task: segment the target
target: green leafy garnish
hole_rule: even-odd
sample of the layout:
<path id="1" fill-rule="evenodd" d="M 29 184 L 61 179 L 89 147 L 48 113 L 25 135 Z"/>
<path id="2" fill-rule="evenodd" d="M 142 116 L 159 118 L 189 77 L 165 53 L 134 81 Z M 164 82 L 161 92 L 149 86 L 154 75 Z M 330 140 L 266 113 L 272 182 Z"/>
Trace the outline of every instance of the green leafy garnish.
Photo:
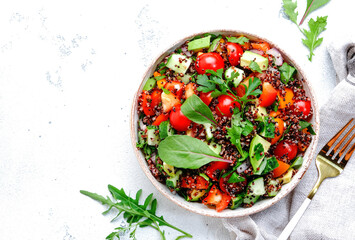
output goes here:
<path id="1" fill-rule="evenodd" d="M 162 87 L 162 91 L 166 94 L 170 94 L 170 91 L 164 87 Z"/>
<path id="2" fill-rule="evenodd" d="M 295 74 L 296 70 L 296 69 L 285 62 L 279 68 L 280 74 L 281 74 L 280 78 L 283 83 L 287 85 L 290 80 L 293 80 L 292 76 Z"/>
<path id="3" fill-rule="evenodd" d="M 266 165 L 263 171 L 262 170 L 262 175 L 265 174 L 269 173 L 270 172 L 279 166 L 279 164 L 275 157 L 271 157 L 264 160 L 265 162 L 266 160 Z"/>
<path id="4" fill-rule="evenodd" d="M 274 138 L 275 136 L 275 123 L 273 122 L 273 118 L 272 118 L 268 116 L 264 116 L 261 120 L 261 121 L 258 126 L 259 131 L 260 135 L 266 138 Z"/>
<path id="5" fill-rule="evenodd" d="M 217 125 L 217 123 L 213 116 L 212 112 L 210 109 L 197 95 L 194 94 L 188 98 L 181 107 L 181 110 L 184 115 L 189 119 L 194 122 L 200 124 L 210 123 L 211 124 Z"/>
<path id="6" fill-rule="evenodd" d="M 309 60 L 312 61 L 312 56 L 314 55 L 313 50 L 317 47 L 322 43 L 323 39 L 324 38 L 318 38 L 318 37 L 322 31 L 326 30 L 327 20 L 327 16 L 323 17 L 317 17 L 317 20 L 315 21 L 311 18 L 308 23 L 309 28 L 309 32 L 305 29 L 303 29 L 303 34 L 304 34 L 306 38 L 302 40 L 303 44 L 307 46 L 309 48 L 310 52 L 309 56 Z"/>
<path id="7" fill-rule="evenodd" d="M 290 167 L 290 168 L 294 168 L 297 169 L 302 166 L 303 162 L 303 158 L 302 156 L 298 156 L 293 162 Z"/>
<path id="8" fill-rule="evenodd" d="M 262 72 L 259 65 L 254 61 L 251 61 L 249 65 L 249 67 L 253 72 L 257 72 L 262 73 Z"/>
<path id="9" fill-rule="evenodd" d="M 297 20 L 298 12 L 296 11 L 297 5 L 297 1 L 292 3 L 292 0 L 283 0 L 283 8 L 285 13 L 290 19 L 290 20 L 296 24 L 298 28 L 303 34 L 306 38 L 302 40 L 303 44 L 309 49 L 310 53 L 308 57 L 309 61 L 312 61 L 312 57 L 314 54 L 314 49 L 319 46 L 322 42 L 324 38 L 318 38 L 318 37 L 322 31 L 326 30 L 327 20 L 327 16 L 323 17 L 317 17 L 316 21 L 311 18 L 308 23 L 309 30 L 304 29 L 302 30 L 300 26 L 308 15 L 311 12 L 317 9 L 330 1 L 331 0 L 307 0 L 307 8 L 299 24 L 297 24 Z"/>
<path id="10" fill-rule="evenodd" d="M 292 2 L 292 0 L 283 0 L 283 7 L 286 14 L 290 19 L 290 20 L 296 24 L 297 24 L 297 20 L 298 12 L 296 11 L 297 5 L 297 0 L 296 2 Z"/>
<path id="11" fill-rule="evenodd" d="M 197 169 L 204 165 L 213 161 L 221 161 L 231 163 L 233 162 L 231 160 L 223 159 L 210 148 L 207 143 L 195 138 L 191 137 L 187 135 L 172 135 L 174 136 L 169 136 L 160 142 L 158 149 L 158 154 L 162 161 L 168 164 L 178 168 L 193 169 Z"/>
<path id="12" fill-rule="evenodd" d="M 264 148 L 262 144 L 260 143 L 259 143 L 255 145 L 254 148 L 254 156 L 252 156 L 256 158 L 255 159 L 259 161 L 259 160 L 263 158 L 264 152 Z"/>
<path id="13" fill-rule="evenodd" d="M 206 93 L 212 91 L 214 91 L 216 88 L 216 84 L 209 80 L 208 76 L 206 75 L 197 75 L 197 79 L 196 81 L 200 86 L 196 89 L 199 91 Z"/>
<path id="14" fill-rule="evenodd" d="M 306 128 L 307 128 L 307 129 L 309 132 L 310 133 L 313 135 L 317 135 L 316 134 L 313 129 L 312 126 L 312 124 L 311 123 L 306 121 L 301 120 L 300 119 L 299 124 L 301 128 L 300 130 L 302 130 Z"/>
<path id="15" fill-rule="evenodd" d="M 329 2 L 331 0 L 307 0 L 307 7 L 303 16 L 299 24 L 300 25 L 302 24 L 305 19 L 308 15 L 309 14 L 313 11 L 319 8 Z"/>
<path id="16" fill-rule="evenodd" d="M 155 146 L 151 146 L 147 144 L 146 135 L 147 134 L 143 131 L 139 131 L 138 136 L 138 142 L 136 143 L 136 147 L 143 150 L 144 154 L 146 159 L 149 159 L 153 153 L 157 150 Z M 144 135 L 145 137 L 145 138 L 143 137 Z"/>
<path id="17" fill-rule="evenodd" d="M 237 38 L 235 37 L 226 37 L 226 38 L 228 42 L 237 43 L 241 45 L 243 45 L 247 42 L 249 42 L 249 39 L 243 36 L 241 36 Z"/>
<path id="18" fill-rule="evenodd" d="M 227 182 L 229 183 L 233 183 L 244 182 L 246 179 L 243 177 L 234 172 L 233 172 L 231 176 L 228 180 Z"/>
<path id="19" fill-rule="evenodd" d="M 149 78 L 145 84 L 143 88 L 143 90 L 148 91 L 154 88 L 156 84 L 156 80 L 153 78 Z"/>
<path id="20" fill-rule="evenodd" d="M 192 235 L 172 225 L 165 220 L 162 216 L 158 217 L 156 214 L 157 204 L 157 200 L 153 198 L 153 194 L 151 194 L 145 199 L 144 204 L 140 204 L 140 199 L 142 192 L 142 190 L 137 191 L 135 198 L 128 196 L 123 189 L 118 189 L 111 185 L 109 185 L 108 188 L 112 196 L 112 199 L 108 197 L 104 197 L 95 193 L 92 193 L 87 191 L 81 190 L 80 193 L 93 199 L 94 200 L 98 201 L 102 204 L 108 206 L 108 210 L 103 213 L 106 214 L 113 209 L 119 210 L 116 216 L 113 220 L 117 218 L 123 213 L 123 218 L 127 221 L 127 226 L 120 226 L 114 229 L 116 230 L 110 234 L 105 238 L 109 240 L 120 239 L 120 234 L 129 233 L 130 238 L 136 239 L 135 234 L 138 227 L 142 228 L 149 226 L 155 229 L 160 233 L 161 239 L 166 240 L 165 231 L 161 229 L 162 226 L 166 226 L 171 228 L 183 234 L 177 238 L 192 238 Z"/>

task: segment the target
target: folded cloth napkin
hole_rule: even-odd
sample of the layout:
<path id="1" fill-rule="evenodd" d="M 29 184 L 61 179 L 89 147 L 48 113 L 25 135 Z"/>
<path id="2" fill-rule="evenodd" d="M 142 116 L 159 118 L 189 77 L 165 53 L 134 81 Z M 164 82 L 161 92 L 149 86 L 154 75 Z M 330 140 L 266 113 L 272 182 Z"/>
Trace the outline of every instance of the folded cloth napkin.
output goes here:
<path id="1" fill-rule="evenodd" d="M 332 239 L 348 239 L 355 240 L 355 157 L 353 155 L 342 174 L 335 178 L 325 180 L 290 237 L 291 240 L 308 239 L 314 240 L 319 239 L 325 240 Z M 317 147 L 317 153 L 342 127 L 351 118 L 355 117 L 355 43 L 336 44 L 332 43 L 328 48 L 337 76 L 337 81 L 339 82 L 333 91 L 327 103 L 324 104 L 320 111 L 320 133 L 319 143 Z M 316 181 L 318 175 L 314 160 L 310 167 L 297 187 L 289 195 L 273 206 L 266 210 L 248 217 L 228 219 L 223 219 L 223 225 L 230 231 L 231 239 L 242 240 L 249 240 L 276 239 L 289 221 L 296 212 L 312 188 Z"/>

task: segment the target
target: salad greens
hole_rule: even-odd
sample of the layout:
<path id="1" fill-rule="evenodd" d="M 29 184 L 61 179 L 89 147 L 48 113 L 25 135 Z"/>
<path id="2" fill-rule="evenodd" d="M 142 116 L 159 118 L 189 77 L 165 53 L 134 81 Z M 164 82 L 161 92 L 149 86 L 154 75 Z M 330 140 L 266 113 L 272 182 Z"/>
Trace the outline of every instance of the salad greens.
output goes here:
<path id="1" fill-rule="evenodd" d="M 148 226 L 157 230 L 163 240 L 166 240 L 165 231 L 160 228 L 163 226 L 167 226 L 183 234 L 176 239 L 187 238 L 192 238 L 192 235 L 168 223 L 162 216 L 158 217 L 156 214 L 157 204 L 157 200 L 153 198 L 153 194 L 150 194 L 145 200 L 143 204 L 139 203 L 141 198 L 142 190 L 137 191 L 135 198 L 128 196 L 123 189 L 118 189 L 112 185 L 108 185 L 108 188 L 112 196 L 112 199 L 108 197 L 104 197 L 100 195 L 83 190 L 80 191 L 80 193 L 93 199 L 100 202 L 102 204 L 108 206 L 108 210 L 102 214 L 106 214 L 114 209 L 118 210 L 118 214 L 111 220 L 113 221 L 116 219 L 122 214 L 128 225 L 118 227 L 105 238 L 108 240 L 120 239 L 121 234 L 129 233 L 130 238 L 136 239 L 135 235 L 138 227 L 142 228 Z"/>

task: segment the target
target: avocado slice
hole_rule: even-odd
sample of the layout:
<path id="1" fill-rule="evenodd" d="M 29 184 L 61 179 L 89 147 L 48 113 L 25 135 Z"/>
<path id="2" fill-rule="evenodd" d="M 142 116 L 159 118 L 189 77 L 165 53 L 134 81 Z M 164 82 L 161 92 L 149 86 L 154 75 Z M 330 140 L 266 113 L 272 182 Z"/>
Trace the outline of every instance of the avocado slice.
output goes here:
<path id="1" fill-rule="evenodd" d="M 268 68 L 269 63 L 268 59 L 256 53 L 249 51 L 245 51 L 241 57 L 240 60 L 240 66 L 245 67 L 249 67 L 250 63 L 253 61 L 258 64 L 262 72 Z"/>
<path id="2" fill-rule="evenodd" d="M 250 161 L 253 168 L 253 171 L 256 172 L 258 171 L 258 168 L 262 162 L 263 158 L 264 160 L 265 155 L 264 153 L 267 152 L 271 145 L 272 144 L 260 136 L 256 134 L 256 135 L 252 140 L 250 145 L 249 154 Z M 263 149 L 263 154 L 261 155 L 256 155 L 255 149 L 256 150 L 260 148 L 260 144 L 261 145 Z"/>
<path id="3" fill-rule="evenodd" d="M 190 65 L 192 61 L 190 57 L 189 59 L 187 56 L 180 54 L 172 54 L 169 58 L 167 62 L 166 67 L 176 72 L 176 73 L 180 73 L 185 74 Z"/>
<path id="4" fill-rule="evenodd" d="M 290 168 L 284 175 L 282 178 L 278 178 L 279 181 L 283 183 L 281 184 L 285 184 L 290 182 L 291 181 L 294 169 L 292 168 Z"/>
<path id="5" fill-rule="evenodd" d="M 200 49 L 209 48 L 210 46 L 210 40 L 211 36 L 207 36 L 202 38 L 196 39 L 188 43 L 188 50 L 190 51 L 195 50 L 195 51 Z"/>

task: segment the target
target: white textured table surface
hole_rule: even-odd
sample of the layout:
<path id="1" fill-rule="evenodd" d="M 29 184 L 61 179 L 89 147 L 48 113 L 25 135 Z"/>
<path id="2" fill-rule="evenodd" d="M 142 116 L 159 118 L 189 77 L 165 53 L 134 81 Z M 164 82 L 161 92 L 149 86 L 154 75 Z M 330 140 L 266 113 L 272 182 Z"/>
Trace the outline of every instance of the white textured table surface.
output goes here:
<path id="1" fill-rule="evenodd" d="M 80 194 L 79 190 L 83 189 L 107 195 L 107 185 L 111 184 L 133 193 L 142 188 L 144 197 L 153 192 L 158 200 L 158 214 L 164 215 L 165 219 L 190 233 L 197 239 L 214 239 L 216 230 L 220 231 L 220 239 L 226 238 L 220 219 L 212 219 L 188 212 L 176 206 L 158 193 L 142 172 L 134 155 L 130 140 L 129 117 L 133 96 L 144 72 L 152 59 L 177 40 L 195 32 L 216 29 L 237 29 L 259 34 L 275 42 L 292 56 L 304 70 L 315 88 L 320 105 L 326 100 L 335 84 L 335 73 L 325 46 L 332 40 L 353 34 L 355 29 L 350 27 L 353 6 L 349 6 L 349 1 L 332 1 L 325 7 L 313 13 L 311 17 L 328 15 L 328 30 L 322 34 L 324 42 L 317 50 L 312 64 L 307 59 L 307 50 L 301 43 L 301 35 L 296 26 L 280 14 L 282 0 L 272 1 L 255 0 L 243 1 L 179 1 L 171 2 L 160 0 L 156 1 L 101 1 L 95 4 L 88 1 L 26 1 L 3 4 L 0 9 L 0 201 L 0 239 L 104 239 L 120 222 L 110 223 L 110 218 L 99 214 L 106 208 Z M 138 239 L 156 239 L 159 234 L 147 228 L 138 231 Z M 175 232 L 169 230 L 168 237 L 175 236 Z"/>

